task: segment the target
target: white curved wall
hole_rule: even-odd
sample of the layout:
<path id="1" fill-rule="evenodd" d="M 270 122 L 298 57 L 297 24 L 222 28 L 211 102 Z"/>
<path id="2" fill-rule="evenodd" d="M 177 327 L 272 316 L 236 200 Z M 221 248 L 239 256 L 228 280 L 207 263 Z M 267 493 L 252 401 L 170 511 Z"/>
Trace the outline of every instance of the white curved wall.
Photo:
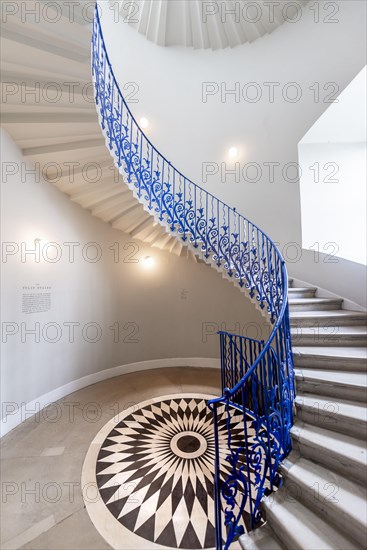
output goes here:
<path id="1" fill-rule="evenodd" d="M 367 170 L 366 146 L 367 136 L 367 67 L 365 67 L 347 87 L 339 97 L 339 102 L 334 104 L 324 113 L 299 144 L 299 154 L 301 165 L 305 170 L 301 178 L 302 235 L 304 248 L 311 248 L 316 241 L 321 250 L 326 248 L 333 249 L 335 255 L 332 261 L 337 262 L 340 257 L 367 266 L 367 227 L 366 223 L 367 201 L 366 192 Z M 313 172 L 308 168 L 312 166 Z"/>
<path id="2" fill-rule="evenodd" d="M 145 116 L 151 121 L 149 137 L 168 159 L 189 177 L 237 209 L 260 226 L 276 241 L 280 242 L 287 259 L 292 259 L 295 250 L 283 246 L 295 241 L 300 251 L 302 246 L 299 178 L 293 165 L 298 163 L 297 144 L 330 104 L 328 100 L 344 89 L 365 64 L 365 2 L 352 1 L 319 2 L 319 13 L 315 12 L 314 2 L 305 7 L 299 20 L 294 23 L 285 22 L 280 28 L 253 43 L 215 52 L 176 47 L 163 48 L 151 43 L 121 21 L 114 21 L 114 13 L 107 2 L 101 2 L 102 24 L 109 54 L 117 78 L 122 85 L 131 84 L 124 93 L 136 92 L 130 105 L 136 117 Z M 311 256 L 305 249 L 297 261 L 288 263 L 290 273 L 302 279 L 325 287 L 324 269 L 310 260 Z M 338 286 L 338 273 L 336 269 L 330 273 L 332 291 L 363 304 L 363 293 L 355 291 L 355 284 Z M 231 144 L 239 147 L 240 181 L 236 182 L 236 176 L 225 174 L 220 163 L 225 162 L 224 168 L 233 169 L 235 164 L 228 159 L 227 152 Z M 203 163 L 211 163 L 216 173 L 203 182 Z M 219 93 L 235 88 L 237 83 L 241 91 L 245 88 L 245 98 Z M 204 83 L 212 83 L 213 94 L 203 103 L 202 93 Z M 351 269 L 357 281 L 361 274 L 353 271 L 353 264 L 346 264 L 346 270 Z M 260 94 L 258 102 L 249 102 L 251 94 Z M 301 94 L 300 101 L 292 102 L 293 94 Z M 273 182 L 269 163 L 275 163 Z M 274 101 L 271 100 L 270 89 L 274 89 Z"/>
<path id="3" fill-rule="evenodd" d="M 263 318 L 247 298 L 211 268 L 140 244 L 138 250 L 123 247 L 133 239 L 95 218 L 43 179 L 37 182 L 23 156 L 9 136 L 1 130 L 2 182 L 2 301 L 1 308 L 2 328 L 1 377 L 2 417 L 9 413 L 8 419 L 1 422 L 2 431 L 6 432 L 32 410 L 79 388 L 107 377 L 146 367 L 216 364 L 219 356 L 219 342 L 215 332 L 221 328 L 243 333 L 248 336 L 267 338 L 268 329 Z M 51 294 L 51 308 L 46 312 L 27 313 L 23 310 L 23 295 L 38 292 L 33 289 L 38 284 L 47 288 L 42 292 Z M 148 255 L 155 257 L 156 263 L 154 270 L 146 271 L 140 263 L 126 263 L 127 257 L 135 250 L 134 257 L 140 260 Z M 42 238 L 40 262 L 31 253 L 22 258 L 22 246 L 34 251 L 36 238 Z M 97 243 L 102 256 L 97 263 L 90 262 L 96 253 L 94 245 L 87 248 L 83 257 L 82 249 L 88 243 Z M 49 242 L 57 243 L 61 256 L 59 261 L 53 263 L 56 249 L 48 246 Z M 117 263 L 110 247 L 116 249 L 117 242 L 121 256 Z M 73 262 L 69 253 L 70 248 L 64 243 L 75 243 Z M 27 413 L 20 407 L 32 402 Z M 117 322 L 121 330 L 115 342 Z"/>

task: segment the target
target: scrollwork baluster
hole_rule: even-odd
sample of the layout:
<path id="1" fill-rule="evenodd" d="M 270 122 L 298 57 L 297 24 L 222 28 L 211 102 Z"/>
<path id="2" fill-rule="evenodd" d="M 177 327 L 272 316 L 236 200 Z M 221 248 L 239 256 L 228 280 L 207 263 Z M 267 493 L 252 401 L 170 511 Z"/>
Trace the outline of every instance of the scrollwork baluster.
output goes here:
<path id="1" fill-rule="evenodd" d="M 186 233 L 186 217 L 185 213 L 186 199 L 187 194 L 186 191 L 186 178 L 184 178 L 184 188 L 183 207 L 182 216 L 184 228 L 183 235 L 183 241 L 185 241 L 187 240 Z"/>
<path id="2" fill-rule="evenodd" d="M 176 170 L 173 170 L 173 191 L 172 196 L 173 194 L 172 204 L 172 208 L 171 221 L 170 228 L 173 233 L 176 229 L 175 220 L 175 211 L 174 206 L 176 198 Z"/>

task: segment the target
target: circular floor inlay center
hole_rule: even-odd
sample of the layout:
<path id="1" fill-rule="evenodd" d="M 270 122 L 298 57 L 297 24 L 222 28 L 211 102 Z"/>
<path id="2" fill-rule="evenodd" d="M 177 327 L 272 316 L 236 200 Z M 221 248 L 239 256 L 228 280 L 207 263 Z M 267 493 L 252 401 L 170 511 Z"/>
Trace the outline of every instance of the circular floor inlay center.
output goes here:
<path id="1" fill-rule="evenodd" d="M 207 450 L 207 440 L 202 434 L 190 431 L 184 431 L 174 435 L 170 443 L 170 447 L 174 454 L 182 458 L 188 459 L 192 459 L 197 458 L 203 455 Z"/>
<path id="2" fill-rule="evenodd" d="M 195 436 L 187 435 L 186 436 L 180 437 L 177 442 L 177 445 L 180 450 L 183 451 L 187 453 L 192 453 L 196 451 L 200 448 L 200 441 Z"/>

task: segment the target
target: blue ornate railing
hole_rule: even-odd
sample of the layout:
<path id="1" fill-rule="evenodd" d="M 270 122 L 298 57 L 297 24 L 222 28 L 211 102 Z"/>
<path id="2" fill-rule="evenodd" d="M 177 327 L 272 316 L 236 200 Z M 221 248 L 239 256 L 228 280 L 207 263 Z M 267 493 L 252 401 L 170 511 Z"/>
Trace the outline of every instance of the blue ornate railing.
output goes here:
<path id="1" fill-rule="evenodd" d="M 92 62 L 96 104 L 103 132 L 116 165 L 137 198 L 157 221 L 189 247 L 230 278 L 237 281 L 268 315 L 273 326 L 269 339 L 264 342 L 224 332 L 220 333 L 222 396 L 207 403 L 213 412 L 216 447 L 215 500 L 216 541 L 217 549 L 227 549 L 233 540 L 248 529 L 254 528 L 262 522 L 260 504 L 263 496 L 279 485 L 278 465 L 291 449 L 290 430 L 293 420 L 294 381 L 288 306 L 288 278 L 284 260 L 272 240 L 254 224 L 211 194 L 185 177 L 156 149 L 138 125 L 125 100 L 116 79 L 105 47 L 98 10 L 96 5 L 92 45 Z M 240 413 L 243 418 L 243 438 L 232 438 L 231 419 Z M 220 441 L 218 435 L 218 409 L 226 411 L 226 442 Z"/>

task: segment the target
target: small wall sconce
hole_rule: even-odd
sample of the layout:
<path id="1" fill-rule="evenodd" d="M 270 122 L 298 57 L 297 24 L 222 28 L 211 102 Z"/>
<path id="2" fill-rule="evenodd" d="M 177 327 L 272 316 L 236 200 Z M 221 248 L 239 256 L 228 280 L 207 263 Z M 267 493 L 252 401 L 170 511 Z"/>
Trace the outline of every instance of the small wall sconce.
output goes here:
<path id="1" fill-rule="evenodd" d="M 229 157 L 232 158 L 236 158 L 238 154 L 238 151 L 237 147 L 231 147 L 228 152 Z"/>
<path id="2" fill-rule="evenodd" d="M 143 129 L 147 129 L 149 125 L 149 121 L 148 120 L 146 117 L 141 117 L 140 120 L 140 127 Z"/>
<path id="3" fill-rule="evenodd" d="M 155 262 L 154 258 L 150 256 L 146 256 L 143 261 L 143 263 L 144 267 L 148 268 L 152 268 L 154 266 Z"/>

